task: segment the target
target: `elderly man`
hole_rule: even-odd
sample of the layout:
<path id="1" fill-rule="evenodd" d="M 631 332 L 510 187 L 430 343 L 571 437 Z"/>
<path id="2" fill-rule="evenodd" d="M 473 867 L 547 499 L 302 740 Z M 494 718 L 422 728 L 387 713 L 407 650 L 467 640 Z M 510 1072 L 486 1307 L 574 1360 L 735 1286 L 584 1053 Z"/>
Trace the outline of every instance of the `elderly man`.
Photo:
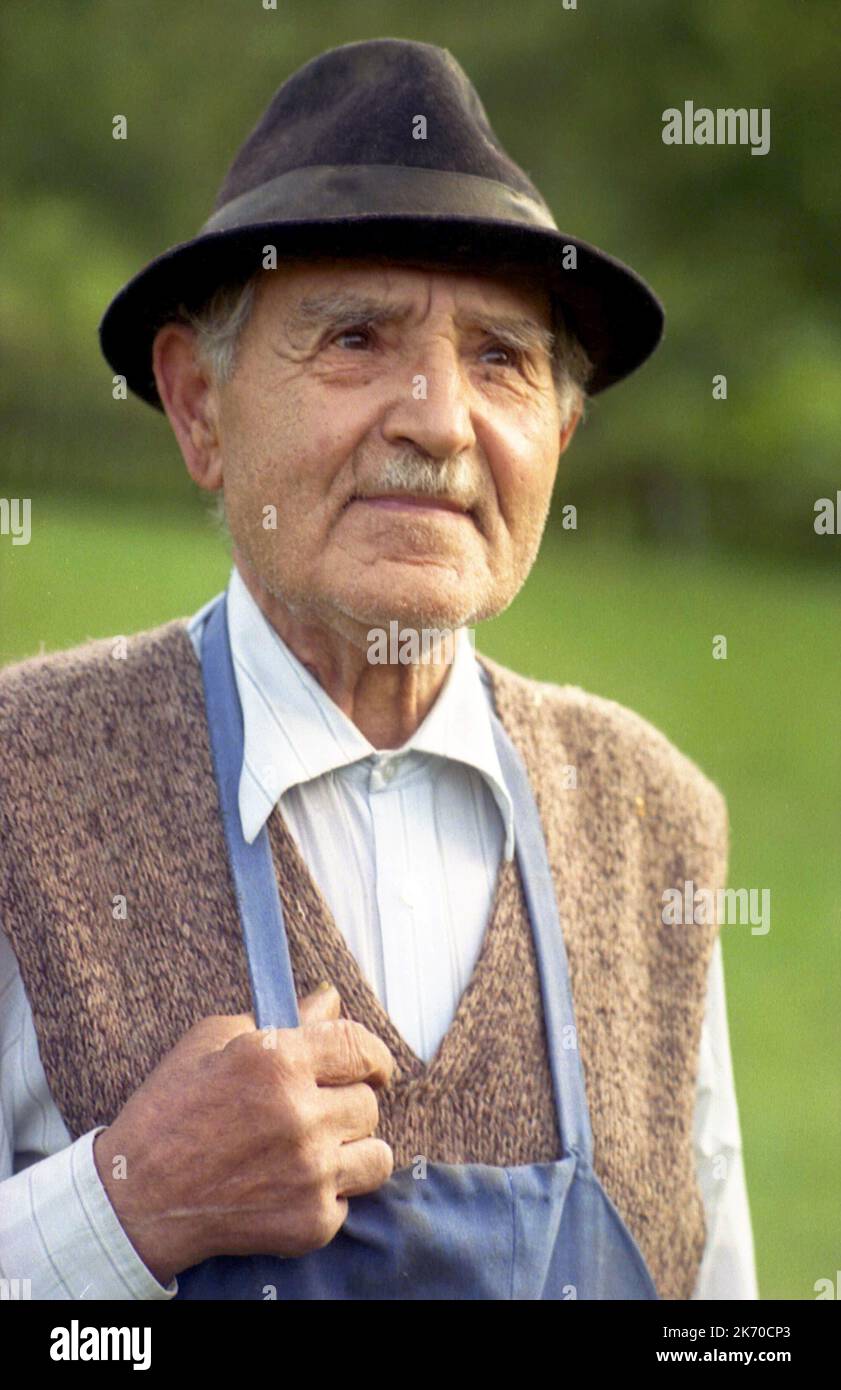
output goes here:
<path id="1" fill-rule="evenodd" d="M 0 677 L 4 1030 L 20 1069 L 4 1072 L 6 1141 L 0 1256 L 5 1277 L 31 1278 L 35 1297 L 676 1299 L 756 1296 L 716 924 L 665 925 L 661 906 L 666 888 L 724 884 L 727 814 L 719 791 L 655 729 L 626 709 L 575 688 L 539 684 L 473 652 L 467 629 L 511 604 L 538 555 L 558 464 L 590 395 L 627 376 L 656 346 L 663 318 L 655 297 L 629 269 L 558 229 L 536 189 L 499 146 L 473 87 L 449 53 L 426 44 L 385 39 L 340 47 L 314 59 L 285 83 L 238 154 L 200 236 L 160 256 L 116 297 L 102 323 L 102 346 L 116 374 L 166 413 L 194 482 L 223 496 L 234 556 L 230 585 L 190 620 L 14 665 Z M 400 642 L 384 662 L 372 647 L 396 626 Z M 419 640 L 452 633 L 452 649 Z"/>

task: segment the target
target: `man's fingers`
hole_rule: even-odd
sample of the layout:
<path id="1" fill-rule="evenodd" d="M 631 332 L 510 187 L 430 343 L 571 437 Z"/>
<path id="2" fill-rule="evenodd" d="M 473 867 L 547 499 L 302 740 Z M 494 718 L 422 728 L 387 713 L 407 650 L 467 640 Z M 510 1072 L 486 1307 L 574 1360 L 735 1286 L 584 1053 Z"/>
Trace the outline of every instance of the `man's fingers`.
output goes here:
<path id="1" fill-rule="evenodd" d="M 221 1051 L 240 1037 L 255 1033 L 255 1020 L 252 1013 L 237 1015 L 218 1015 L 208 1016 L 195 1022 L 178 1042 L 177 1047 L 186 1053 L 195 1053 L 200 1055 L 214 1051 Z"/>
<path id="2" fill-rule="evenodd" d="M 344 1143 L 373 1136 L 379 1122 L 379 1108 L 373 1087 L 366 1083 L 353 1083 L 343 1086 L 323 1087 L 323 1100 L 328 1109 L 331 1124 Z"/>
<path id="3" fill-rule="evenodd" d="M 337 1178 L 337 1197 L 345 1198 L 375 1191 L 390 1178 L 394 1168 L 393 1153 L 389 1145 L 381 1139 L 365 1138 L 346 1143 L 341 1146 L 341 1163 Z"/>
<path id="4" fill-rule="evenodd" d="M 299 1011 L 301 1026 L 305 1026 L 324 1021 L 328 1021 L 340 1018 L 341 998 L 336 988 L 326 982 L 299 1002 Z"/>
<path id="5" fill-rule="evenodd" d="M 340 1018 L 333 1021 L 321 1022 L 308 1027 L 304 1032 L 317 1084 L 328 1086 L 345 1085 L 361 1081 L 375 1087 L 387 1085 L 393 1075 L 395 1063 L 391 1053 L 382 1041 L 362 1025 L 354 1021 Z"/>

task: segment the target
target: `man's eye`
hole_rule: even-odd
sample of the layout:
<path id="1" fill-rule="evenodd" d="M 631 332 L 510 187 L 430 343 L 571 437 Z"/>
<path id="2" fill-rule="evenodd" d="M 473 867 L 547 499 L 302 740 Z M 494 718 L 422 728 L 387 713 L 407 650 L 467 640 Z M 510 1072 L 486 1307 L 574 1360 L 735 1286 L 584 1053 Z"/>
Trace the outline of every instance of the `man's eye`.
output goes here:
<path id="1" fill-rule="evenodd" d="M 364 343 L 370 342 L 371 336 L 371 331 L 369 327 L 365 325 L 351 327 L 341 330 L 330 340 L 332 344 L 348 345 L 341 340 L 356 339 L 360 340 Z"/>
<path id="2" fill-rule="evenodd" d="M 482 357 L 489 353 L 503 354 L 507 361 L 502 361 L 491 365 L 514 366 L 520 365 L 522 358 L 522 353 L 517 349 L 506 344 L 500 343 L 492 343 L 482 349 Z"/>

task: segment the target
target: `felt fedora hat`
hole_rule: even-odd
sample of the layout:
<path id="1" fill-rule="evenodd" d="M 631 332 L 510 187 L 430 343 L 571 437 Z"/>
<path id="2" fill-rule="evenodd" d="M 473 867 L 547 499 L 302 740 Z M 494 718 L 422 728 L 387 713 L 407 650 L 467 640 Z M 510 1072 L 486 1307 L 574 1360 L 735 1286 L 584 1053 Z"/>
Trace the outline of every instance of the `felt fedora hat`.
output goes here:
<path id="1" fill-rule="evenodd" d="M 234 157 L 210 215 L 195 237 L 158 255 L 113 298 L 98 329 L 104 357 L 137 395 L 161 409 L 152 369 L 152 345 L 157 329 L 183 305 L 196 311 L 221 284 L 246 278 L 263 267 L 264 247 L 275 246 L 277 258 L 384 256 L 505 272 L 526 269 L 539 273 L 595 365 L 587 390 L 594 395 L 627 376 L 651 354 L 663 333 L 663 309 L 648 285 L 626 265 L 558 227 L 542 195 L 497 140 L 475 88 L 449 51 L 427 43 L 387 38 L 346 44 L 326 51 L 305 64 L 280 86 L 262 117 Z"/>

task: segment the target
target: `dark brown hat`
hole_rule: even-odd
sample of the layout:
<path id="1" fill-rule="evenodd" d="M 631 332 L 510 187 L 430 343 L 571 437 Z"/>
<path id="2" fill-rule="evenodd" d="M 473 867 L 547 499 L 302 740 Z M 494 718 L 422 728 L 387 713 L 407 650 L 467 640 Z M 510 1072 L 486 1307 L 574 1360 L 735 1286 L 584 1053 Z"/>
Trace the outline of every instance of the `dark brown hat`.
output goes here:
<path id="1" fill-rule="evenodd" d="M 595 364 L 588 390 L 593 395 L 628 375 L 652 353 L 663 332 L 663 307 L 634 271 L 597 248 L 559 230 L 541 194 L 498 142 L 475 89 L 451 53 L 437 46 L 400 39 L 378 39 L 338 46 L 309 61 L 281 85 L 266 111 L 237 154 L 221 188 L 211 215 L 194 239 L 174 246 L 152 261 L 114 297 L 100 324 L 100 343 L 108 363 L 140 397 L 161 409 L 151 365 L 154 335 L 182 303 L 197 310 L 222 283 L 247 278 L 262 266 L 265 245 L 276 246 L 277 256 L 381 256 L 505 270 L 530 269 L 545 275 L 548 290 L 560 300 L 566 321 Z"/>

